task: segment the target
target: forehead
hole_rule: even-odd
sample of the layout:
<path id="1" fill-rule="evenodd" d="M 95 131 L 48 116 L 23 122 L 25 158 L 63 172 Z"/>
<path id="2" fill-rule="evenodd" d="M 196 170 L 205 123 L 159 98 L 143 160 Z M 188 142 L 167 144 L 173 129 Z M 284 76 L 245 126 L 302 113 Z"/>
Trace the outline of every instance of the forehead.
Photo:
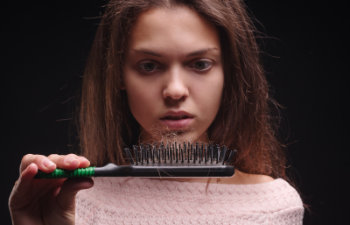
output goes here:
<path id="1" fill-rule="evenodd" d="M 219 40 L 216 28 L 197 13 L 189 8 L 182 6 L 175 6 L 177 7 L 165 8 L 153 8 L 140 14 L 137 19 L 131 31 L 131 35 L 129 41 L 129 48 L 161 48 L 165 47 L 168 49 L 170 47 L 175 50 L 182 48 L 214 47 L 219 48 Z"/>

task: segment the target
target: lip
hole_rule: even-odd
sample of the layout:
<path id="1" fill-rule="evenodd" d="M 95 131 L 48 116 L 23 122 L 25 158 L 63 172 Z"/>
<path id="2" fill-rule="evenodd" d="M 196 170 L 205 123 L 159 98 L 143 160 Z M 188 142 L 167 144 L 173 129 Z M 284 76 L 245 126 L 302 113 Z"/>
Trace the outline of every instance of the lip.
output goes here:
<path id="1" fill-rule="evenodd" d="M 189 127 L 193 121 L 195 116 L 185 111 L 169 111 L 163 115 L 160 119 L 161 123 L 171 130 L 176 130 L 185 129 Z"/>

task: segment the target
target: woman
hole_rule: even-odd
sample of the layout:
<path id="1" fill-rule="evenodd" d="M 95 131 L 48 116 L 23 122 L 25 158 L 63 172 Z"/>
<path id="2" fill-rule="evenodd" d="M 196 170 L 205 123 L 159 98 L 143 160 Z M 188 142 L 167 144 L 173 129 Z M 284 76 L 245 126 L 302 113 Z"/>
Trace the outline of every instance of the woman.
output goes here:
<path id="1" fill-rule="evenodd" d="M 225 1 L 128 0 L 122 1 L 112 0 L 107 5 L 95 38 L 84 76 L 80 116 L 81 145 L 84 157 L 75 155 L 24 155 L 21 165 L 21 175 L 10 196 L 10 210 L 14 224 L 65 224 L 190 224 L 302 224 L 303 206 L 298 193 L 286 182 L 285 161 L 279 142 L 276 138 L 269 105 L 274 103 L 268 94 L 268 86 L 259 61 L 259 50 L 254 37 L 254 29 L 242 2 L 237 0 Z M 85 168 L 91 164 L 100 166 L 109 162 L 125 164 L 122 147 L 142 143 L 149 143 L 157 141 L 198 142 L 224 144 L 239 151 L 233 163 L 237 169 L 232 178 L 208 179 L 191 178 L 181 179 L 131 179 L 113 178 L 87 179 L 33 180 L 38 169 L 50 173 L 57 167 L 65 169 Z"/>

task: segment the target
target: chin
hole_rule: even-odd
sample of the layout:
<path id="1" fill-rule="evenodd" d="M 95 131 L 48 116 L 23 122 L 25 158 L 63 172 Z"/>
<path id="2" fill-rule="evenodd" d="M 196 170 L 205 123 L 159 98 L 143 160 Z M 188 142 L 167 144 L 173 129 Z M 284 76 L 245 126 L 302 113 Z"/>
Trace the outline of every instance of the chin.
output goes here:
<path id="1" fill-rule="evenodd" d="M 205 138 L 204 138 L 197 134 L 193 134 L 192 132 L 186 131 L 178 130 L 165 134 L 167 135 L 162 136 L 162 140 L 161 141 L 165 142 L 169 142 L 173 143 L 175 142 L 180 144 L 181 143 L 188 143 L 203 142 L 207 142 L 207 138 Z M 206 135 L 204 136 L 206 137 Z"/>
<path id="2" fill-rule="evenodd" d="M 174 129 L 170 130 L 170 129 L 166 127 L 162 127 L 156 126 L 158 127 L 153 127 L 149 131 L 145 131 L 145 130 L 141 132 L 141 137 L 142 143 L 161 143 L 159 142 L 168 143 L 185 143 L 183 142 L 189 143 L 187 142 L 193 143 L 197 142 L 201 143 L 202 142 L 206 143 L 208 142 L 208 138 L 206 132 L 198 132 L 197 130 L 193 129 Z"/>

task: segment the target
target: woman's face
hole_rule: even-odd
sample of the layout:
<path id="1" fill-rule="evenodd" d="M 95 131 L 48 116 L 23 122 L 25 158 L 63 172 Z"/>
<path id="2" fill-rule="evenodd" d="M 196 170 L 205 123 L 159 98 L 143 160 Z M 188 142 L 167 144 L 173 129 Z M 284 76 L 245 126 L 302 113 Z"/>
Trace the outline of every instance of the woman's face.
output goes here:
<path id="1" fill-rule="evenodd" d="M 124 71 L 124 88 L 127 93 L 128 101 L 132 114 L 141 126 L 141 140 L 146 141 L 165 141 L 171 139 L 181 142 L 207 141 L 206 131 L 213 121 L 219 109 L 222 94 L 224 79 L 220 44 L 218 34 L 214 27 L 189 8 L 183 7 L 174 7 L 172 8 L 156 8 L 142 13 L 138 18 L 131 32 Z"/>

